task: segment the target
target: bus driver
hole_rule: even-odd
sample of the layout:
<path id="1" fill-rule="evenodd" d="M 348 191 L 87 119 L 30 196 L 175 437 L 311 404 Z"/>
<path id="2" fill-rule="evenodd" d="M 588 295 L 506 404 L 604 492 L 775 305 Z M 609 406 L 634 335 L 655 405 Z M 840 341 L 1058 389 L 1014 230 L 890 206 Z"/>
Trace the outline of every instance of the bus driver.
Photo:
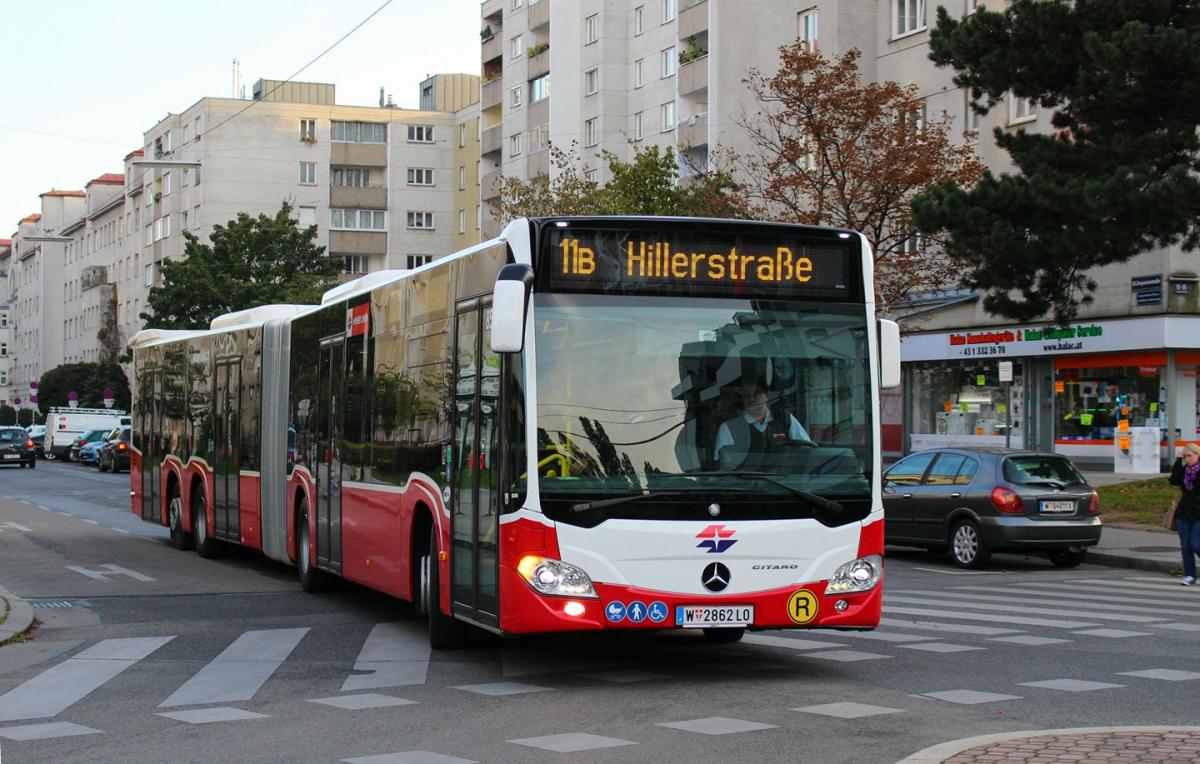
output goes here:
<path id="1" fill-rule="evenodd" d="M 773 412 L 766 387 L 761 381 L 754 381 L 742 390 L 743 407 L 739 416 L 723 422 L 719 427 L 714 446 L 714 458 L 721 469 L 744 467 L 755 469 L 762 467 L 766 454 L 779 454 L 796 445 L 811 446 L 817 445 L 794 416 L 777 406 Z"/>

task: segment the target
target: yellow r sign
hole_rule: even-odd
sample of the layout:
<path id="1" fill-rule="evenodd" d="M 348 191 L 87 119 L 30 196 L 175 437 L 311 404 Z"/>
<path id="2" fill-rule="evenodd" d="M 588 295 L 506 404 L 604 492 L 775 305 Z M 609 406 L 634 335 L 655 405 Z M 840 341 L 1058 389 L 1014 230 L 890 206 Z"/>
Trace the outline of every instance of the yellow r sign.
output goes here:
<path id="1" fill-rule="evenodd" d="M 811 592 L 807 590 L 798 590 L 790 596 L 787 607 L 790 619 L 797 624 L 805 624 L 811 622 L 818 614 L 819 605 L 817 597 Z"/>

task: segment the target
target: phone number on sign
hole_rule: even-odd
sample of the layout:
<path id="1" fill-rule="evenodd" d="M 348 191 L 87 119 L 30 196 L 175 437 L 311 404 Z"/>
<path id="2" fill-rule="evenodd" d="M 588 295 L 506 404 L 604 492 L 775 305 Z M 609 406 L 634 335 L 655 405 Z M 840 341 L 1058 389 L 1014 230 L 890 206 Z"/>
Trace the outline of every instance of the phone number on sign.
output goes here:
<path id="1" fill-rule="evenodd" d="M 978 346 L 974 347 L 966 347 L 961 349 L 961 355 L 966 356 L 980 356 L 1001 355 L 1006 354 L 1007 348 L 1003 346 Z"/>

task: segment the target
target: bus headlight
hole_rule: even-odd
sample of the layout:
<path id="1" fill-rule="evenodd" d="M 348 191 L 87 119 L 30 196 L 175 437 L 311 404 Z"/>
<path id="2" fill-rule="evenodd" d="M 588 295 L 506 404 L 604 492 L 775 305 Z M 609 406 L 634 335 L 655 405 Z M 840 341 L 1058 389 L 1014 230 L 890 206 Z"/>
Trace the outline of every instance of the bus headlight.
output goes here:
<path id="1" fill-rule="evenodd" d="M 839 594 L 868 591 L 878 584 L 882 574 L 883 558 L 879 555 L 872 555 L 854 560 L 839 567 L 831 578 L 825 592 L 827 594 Z"/>
<path id="2" fill-rule="evenodd" d="M 531 587 L 540 593 L 555 596 L 588 597 L 593 598 L 597 597 L 589 576 L 580 568 L 558 560 L 529 555 L 522 558 L 517 569 L 519 573 Z"/>

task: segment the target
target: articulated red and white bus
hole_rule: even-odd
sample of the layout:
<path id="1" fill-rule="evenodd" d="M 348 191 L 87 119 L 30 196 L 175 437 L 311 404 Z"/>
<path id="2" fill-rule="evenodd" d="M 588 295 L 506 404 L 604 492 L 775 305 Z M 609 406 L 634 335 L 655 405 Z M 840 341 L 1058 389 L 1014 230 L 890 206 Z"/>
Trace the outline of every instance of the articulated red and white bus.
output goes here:
<path id="1" fill-rule="evenodd" d="M 434 647 L 461 645 L 472 626 L 505 635 L 578 630 L 695 628 L 714 642 L 736 641 L 747 628 L 875 628 L 881 612 L 883 520 L 879 475 L 879 392 L 899 383 L 899 336 L 895 323 L 875 319 L 870 246 L 854 231 L 694 218 L 526 218 L 509 224 L 500 237 L 413 270 L 375 272 L 328 291 L 319 306 L 266 306 L 221 316 L 205 331 L 142 331 L 134 339 L 132 511 L 170 529 L 172 545 L 213 557 L 226 545 L 246 546 L 295 567 L 306 590 L 335 575 L 415 603 L 427 616 Z"/>

